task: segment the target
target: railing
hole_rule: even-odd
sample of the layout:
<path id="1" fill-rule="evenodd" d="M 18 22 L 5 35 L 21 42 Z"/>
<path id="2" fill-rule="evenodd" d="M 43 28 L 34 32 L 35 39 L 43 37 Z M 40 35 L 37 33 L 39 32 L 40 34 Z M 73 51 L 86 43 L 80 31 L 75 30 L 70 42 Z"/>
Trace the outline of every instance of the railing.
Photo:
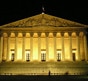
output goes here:
<path id="1" fill-rule="evenodd" d="M 65 73 L 49 73 L 51 74 L 47 73 L 1 73 L 0 75 L 46 75 L 50 76 L 55 75 L 88 75 L 88 74 L 84 73 L 71 73 L 73 74 Z"/>

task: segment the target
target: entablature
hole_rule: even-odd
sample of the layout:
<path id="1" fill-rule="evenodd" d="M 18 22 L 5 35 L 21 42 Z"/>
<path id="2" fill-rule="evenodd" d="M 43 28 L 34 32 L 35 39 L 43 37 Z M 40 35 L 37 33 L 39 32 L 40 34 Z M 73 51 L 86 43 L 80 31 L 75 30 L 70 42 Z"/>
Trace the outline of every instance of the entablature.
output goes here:
<path id="1" fill-rule="evenodd" d="M 37 27 L 23 28 L 2 28 L 1 31 L 20 31 L 18 32 L 22 31 L 23 33 L 23 31 L 27 32 L 25 31 L 29 32 L 27 31 L 32 32 L 36 32 L 34 31 L 39 32 L 50 32 L 50 31 L 54 32 L 57 31 L 55 32 L 60 31 L 85 31 L 87 29 L 83 27 L 55 27 L 47 26 L 49 27 L 42 26 L 41 27 Z"/>

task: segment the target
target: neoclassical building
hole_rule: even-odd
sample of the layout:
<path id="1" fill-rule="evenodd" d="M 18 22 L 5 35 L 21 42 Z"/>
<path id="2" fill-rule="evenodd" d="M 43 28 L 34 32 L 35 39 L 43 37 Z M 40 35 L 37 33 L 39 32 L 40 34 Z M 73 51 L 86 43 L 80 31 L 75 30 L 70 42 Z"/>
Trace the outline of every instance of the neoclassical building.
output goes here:
<path id="1" fill-rule="evenodd" d="M 69 74 L 79 73 L 77 74 L 84 73 L 88 73 L 88 69 L 83 69 L 86 68 L 88 67 L 87 60 L 88 62 L 88 57 L 87 32 L 87 25 L 82 24 L 72 21 L 64 19 L 50 15 L 43 13 L 31 17 L 20 20 L 7 24 L 0 26 L 0 61 L 2 66 L 0 66 L 1 70 L 0 69 L 0 74 L 10 74 L 28 74 L 32 73 L 39 74 L 47 74 L 49 70 L 53 74 L 57 73 L 58 74 L 62 73 L 63 74 L 69 71 Z M 27 68 L 27 72 L 25 71 L 21 72 L 18 68 L 18 72 L 14 71 L 16 70 L 14 69 L 10 71 L 4 70 L 6 66 L 5 65 L 10 63 L 10 66 L 8 67 L 13 68 L 18 67 L 17 62 L 18 63 L 24 66 L 26 63 L 26 67 L 28 65 L 29 68 L 25 67 Z M 80 73 L 80 69 L 79 71 L 78 66 L 77 67 L 77 71 L 75 73 L 74 70 L 76 70 L 72 67 L 75 67 L 76 69 L 76 66 L 78 63 L 82 71 Z M 82 64 L 84 63 L 84 68 L 83 68 L 82 67 L 81 62 Z M 64 66 L 68 67 L 66 70 L 66 67 L 64 70 Z M 69 66 L 69 64 L 74 65 L 74 66 Z M 70 68 L 71 67 L 72 69 L 67 69 Z M 36 64 L 37 62 L 38 64 L 38 65 Z M 23 67 L 22 70 L 24 70 Z M 60 71 L 61 69 L 63 70 L 61 71 Z M 61 65 L 60 67 L 58 66 Z M 36 69 L 31 69 L 34 68 Z M 12 66 L 11 64 L 12 62 Z M 32 68 L 31 66 L 32 64 Z M 61 68 L 63 67 L 63 69 Z M 37 72 L 36 70 L 37 68 Z M 15 66 L 14 65 L 15 63 Z"/>

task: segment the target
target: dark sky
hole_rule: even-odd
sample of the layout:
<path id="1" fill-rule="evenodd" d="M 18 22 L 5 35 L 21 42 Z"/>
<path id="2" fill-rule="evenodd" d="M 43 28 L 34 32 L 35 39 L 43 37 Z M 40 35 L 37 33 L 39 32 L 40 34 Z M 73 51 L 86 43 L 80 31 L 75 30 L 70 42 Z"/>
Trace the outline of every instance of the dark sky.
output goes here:
<path id="1" fill-rule="evenodd" d="M 42 7 L 43 5 L 45 9 L 45 13 L 48 14 L 59 17 L 74 21 L 84 24 L 88 25 L 88 7 L 87 0 L 9 0 L 11 1 L 7 0 L 0 0 L 0 25 L 6 24 L 11 22 L 19 20 L 25 18 L 39 14 L 43 13 L 42 12 Z"/>

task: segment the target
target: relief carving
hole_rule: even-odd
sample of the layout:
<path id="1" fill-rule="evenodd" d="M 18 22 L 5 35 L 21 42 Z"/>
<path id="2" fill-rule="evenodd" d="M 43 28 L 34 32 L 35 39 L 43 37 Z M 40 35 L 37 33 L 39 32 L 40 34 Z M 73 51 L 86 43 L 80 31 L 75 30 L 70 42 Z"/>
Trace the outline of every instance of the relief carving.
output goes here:
<path id="1" fill-rule="evenodd" d="M 79 23 L 78 23 L 68 20 L 57 17 L 52 16 L 50 15 L 44 14 L 40 14 L 35 16 L 27 18 L 26 18 L 22 20 L 17 21 L 3 26 L 6 27 L 10 28 L 11 26 L 11 28 L 16 27 L 22 27 L 20 28 L 24 27 L 28 27 L 39 26 L 44 25 L 42 26 L 47 26 L 60 27 L 81 27 L 86 25 L 83 25 Z"/>

